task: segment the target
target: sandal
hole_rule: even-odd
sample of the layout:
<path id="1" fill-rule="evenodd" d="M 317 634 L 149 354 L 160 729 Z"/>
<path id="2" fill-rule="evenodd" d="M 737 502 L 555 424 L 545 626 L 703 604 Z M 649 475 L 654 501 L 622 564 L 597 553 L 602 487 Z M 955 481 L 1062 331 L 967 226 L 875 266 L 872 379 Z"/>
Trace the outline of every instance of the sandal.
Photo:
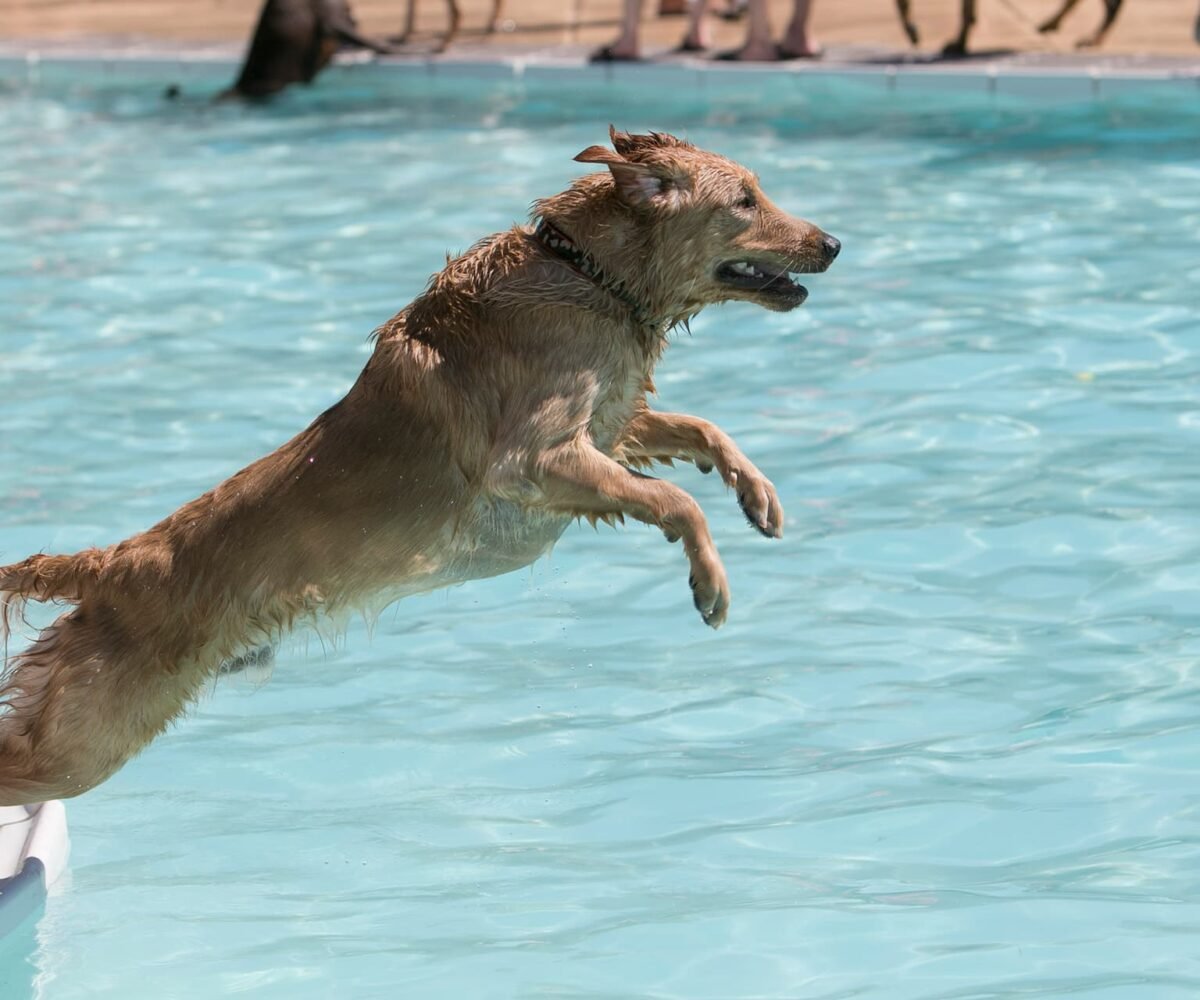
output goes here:
<path id="1" fill-rule="evenodd" d="M 636 55 L 626 55 L 615 52 L 613 46 L 609 45 L 600 48 L 589 55 L 588 60 L 591 63 L 628 62 L 636 62 L 641 61 L 641 57 Z"/>

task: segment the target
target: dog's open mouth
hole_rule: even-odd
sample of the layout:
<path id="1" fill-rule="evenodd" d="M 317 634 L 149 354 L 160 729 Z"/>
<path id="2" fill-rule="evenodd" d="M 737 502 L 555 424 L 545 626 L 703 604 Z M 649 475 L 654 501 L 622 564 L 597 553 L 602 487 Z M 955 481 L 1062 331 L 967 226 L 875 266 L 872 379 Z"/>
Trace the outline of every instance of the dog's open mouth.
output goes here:
<path id="1" fill-rule="evenodd" d="M 728 287 L 763 296 L 789 309 L 804 303 L 809 291 L 797 280 L 802 272 L 788 270 L 760 260 L 734 260 L 719 264 L 715 275 L 718 282 Z"/>

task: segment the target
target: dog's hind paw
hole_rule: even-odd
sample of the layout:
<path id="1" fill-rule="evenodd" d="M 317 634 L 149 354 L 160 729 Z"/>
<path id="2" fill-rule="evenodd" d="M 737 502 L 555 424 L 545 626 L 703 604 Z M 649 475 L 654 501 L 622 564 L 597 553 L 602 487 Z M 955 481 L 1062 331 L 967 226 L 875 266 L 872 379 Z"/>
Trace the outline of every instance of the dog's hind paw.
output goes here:
<path id="1" fill-rule="evenodd" d="M 218 676 L 242 675 L 258 683 L 264 683 L 269 678 L 275 656 L 275 648 L 267 643 L 258 647 L 223 661 L 218 669 Z"/>

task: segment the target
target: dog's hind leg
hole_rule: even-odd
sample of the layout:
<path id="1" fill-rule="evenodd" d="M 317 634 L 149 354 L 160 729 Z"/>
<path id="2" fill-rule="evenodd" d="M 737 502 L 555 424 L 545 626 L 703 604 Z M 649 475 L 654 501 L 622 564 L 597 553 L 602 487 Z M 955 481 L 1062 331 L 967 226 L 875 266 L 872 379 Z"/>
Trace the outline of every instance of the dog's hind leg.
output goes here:
<path id="1" fill-rule="evenodd" d="M 41 632 L 29 648 L 11 658 L 0 681 L 0 805 L 21 804 L 80 794 L 109 777 L 167 726 L 195 696 L 207 673 L 197 663 L 173 662 L 155 651 L 155 638 L 124 621 L 119 613 L 97 601 L 89 601 L 62 616 Z"/>
<path id="2" fill-rule="evenodd" d="M 959 34 L 944 46 L 942 52 L 943 56 L 951 57 L 964 56 L 967 52 L 969 35 L 976 21 L 976 0 L 962 0 L 960 25 Z"/>
<path id="3" fill-rule="evenodd" d="M 501 19 L 503 11 L 504 0 L 493 0 L 491 16 L 489 22 L 487 30 L 488 33 L 495 33 L 501 26 Z"/>
<path id="4" fill-rule="evenodd" d="M 1041 33 L 1049 33 L 1057 31 L 1060 27 L 1062 21 L 1074 8 L 1078 4 L 1079 0 L 1064 0 L 1064 2 L 1058 11 L 1040 25 L 1037 30 Z"/>
<path id="5" fill-rule="evenodd" d="M 1122 5 L 1122 0 L 1105 0 L 1105 13 L 1104 18 L 1100 26 L 1093 34 L 1082 39 L 1077 44 L 1077 48 L 1092 48 L 1100 45 L 1113 25 Z"/>
<path id="6" fill-rule="evenodd" d="M 239 675 L 245 677 L 255 684 L 265 683 L 269 679 L 275 657 L 275 647 L 269 644 L 265 644 L 224 660 L 218 668 L 218 675 L 223 676 Z"/>
<path id="7" fill-rule="evenodd" d="M 896 0 L 897 11 L 904 31 L 911 44 L 915 46 L 919 43 L 919 33 L 916 25 L 911 16 L 911 4 L 910 0 Z"/>
<path id="8" fill-rule="evenodd" d="M 151 623 L 164 619 L 152 609 L 155 603 L 169 600 L 148 576 L 132 579 L 112 570 L 112 550 L 88 550 L 76 556 L 37 556 L 0 569 L 0 611 L 5 611 L 5 648 L 12 616 L 29 600 L 53 600 L 79 604 L 45 627 L 28 648 L 9 658 L 0 675 L 0 805 L 14 805 L 76 795 L 106 779 L 168 725 L 196 695 L 209 673 L 202 655 L 184 651 L 202 649 L 196 628 L 174 621 L 156 630 Z"/>
<path id="9" fill-rule="evenodd" d="M 408 42 L 411 38 L 415 29 L 416 9 L 417 0 L 406 0 L 406 8 L 405 13 L 404 26 L 400 34 L 389 38 L 388 41 L 392 43 L 403 44 Z"/>
<path id="10" fill-rule="evenodd" d="M 438 54 L 446 51 L 459 31 L 461 20 L 461 11 L 457 0 L 446 0 L 449 21 L 447 30 L 434 51 Z"/>

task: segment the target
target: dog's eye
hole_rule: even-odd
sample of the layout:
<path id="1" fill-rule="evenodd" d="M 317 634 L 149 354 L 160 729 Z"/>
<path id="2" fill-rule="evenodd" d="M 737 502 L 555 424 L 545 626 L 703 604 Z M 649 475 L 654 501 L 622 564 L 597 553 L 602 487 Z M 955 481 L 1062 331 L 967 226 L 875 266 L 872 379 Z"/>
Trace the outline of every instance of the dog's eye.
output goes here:
<path id="1" fill-rule="evenodd" d="M 742 196 L 736 204 L 736 207 L 748 210 L 754 210 L 757 206 L 757 201 L 752 191 L 745 191 Z"/>

